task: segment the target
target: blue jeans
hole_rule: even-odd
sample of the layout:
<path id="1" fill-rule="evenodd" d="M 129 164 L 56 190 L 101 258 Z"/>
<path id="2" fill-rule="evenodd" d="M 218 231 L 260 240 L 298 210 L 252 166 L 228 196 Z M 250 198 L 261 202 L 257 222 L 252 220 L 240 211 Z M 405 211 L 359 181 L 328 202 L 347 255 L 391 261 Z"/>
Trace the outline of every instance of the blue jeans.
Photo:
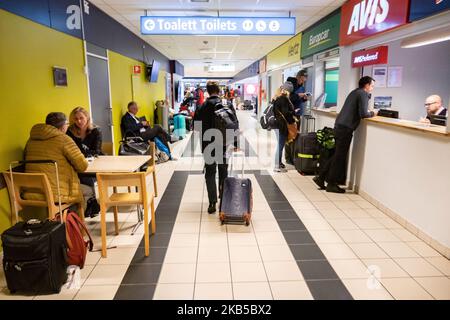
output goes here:
<path id="1" fill-rule="evenodd" d="M 282 163 L 282 159 L 283 151 L 287 138 L 287 136 L 283 134 L 278 130 L 275 130 L 276 136 L 277 136 L 278 144 L 277 151 L 276 155 L 275 162 L 276 167 L 280 167 L 278 166 Z"/>

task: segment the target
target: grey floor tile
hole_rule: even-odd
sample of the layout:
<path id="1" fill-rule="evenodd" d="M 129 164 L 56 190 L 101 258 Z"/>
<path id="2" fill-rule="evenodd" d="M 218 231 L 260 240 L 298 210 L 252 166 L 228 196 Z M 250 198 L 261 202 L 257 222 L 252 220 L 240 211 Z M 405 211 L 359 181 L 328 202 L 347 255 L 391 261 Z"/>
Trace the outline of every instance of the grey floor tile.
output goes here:
<path id="1" fill-rule="evenodd" d="M 290 249 L 296 260 L 326 260 L 326 258 L 320 249 L 316 244 L 309 244 L 305 245 L 289 245 Z"/>
<path id="2" fill-rule="evenodd" d="M 279 226 L 282 231 L 292 231 L 297 230 L 295 231 L 307 230 L 303 223 L 299 220 L 290 221 L 288 220 L 285 221 L 281 220 L 282 221 L 278 221 Z"/>
<path id="3" fill-rule="evenodd" d="M 145 256 L 145 248 L 143 247 L 138 247 L 138 248 L 132 260 L 131 264 L 140 264 L 159 263 L 163 263 L 167 250 L 167 248 L 152 248 L 150 249 L 150 253 L 148 257 Z"/>
<path id="4" fill-rule="evenodd" d="M 162 264 L 133 264 L 129 266 L 129 267 L 123 279 L 121 284 L 156 284 L 158 280 L 162 268 Z"/>
<path id="5" fill-rule="evenodd" d="M 156 288 L 156 284 L 152 285 L 121 285 L 115 295 L 114 300 L 152 300 Z"/>
<path id="6" fill-rule="evenodd" d="M 297 261 L 301 271 L 306 281 L 307 280 L 338 280 L 339 278 L 338 276 L 331 266 L 328 261 L 324 260 L 318 261 Z"/>
<path id="7" fill-rule="evenodd" d="M 315 244 L 314 240 L 308 231 L 284 231 L 283 234 L 288 244 Z"/>
<path id="8" fill-rule="evenodd" d="M 307 281 L 308 287 L 315 300 L 353 300 L 353 298 L 341 280 L 322 280 L 318 281 Z"/>

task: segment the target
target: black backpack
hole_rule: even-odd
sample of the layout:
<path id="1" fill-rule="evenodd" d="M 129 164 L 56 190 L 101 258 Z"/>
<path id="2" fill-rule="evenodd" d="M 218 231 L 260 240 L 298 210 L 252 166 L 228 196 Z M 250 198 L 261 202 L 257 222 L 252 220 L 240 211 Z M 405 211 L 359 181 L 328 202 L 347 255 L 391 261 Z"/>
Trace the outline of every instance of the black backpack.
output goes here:
<path id="1" fill-rule="evenodd" d="M 215 105 L 215 128 L 219 130 L 222 134 L 223 140 L 223 146 L 227 146 L 234 143 L 234 138 L 237 134 L 239 129 L 239 123 L 236 114 L 234 110 L 228 106 L 225 106 L 220 102 Z M 229 141 L 227 138 L 227 131 L 229 136 L 232 129 L 233 135 L 233 141 Z"/>
<path id="2" fill-rule="evenodd" d="M 269 103 L 268 107 L 264 110 L 263 114 L 260 119 L 260 124 L 262 128 L 267 130 L 276 129 L 277 127 L 277 121 L 274 112 L 274 108 L 273 103 Z"/>

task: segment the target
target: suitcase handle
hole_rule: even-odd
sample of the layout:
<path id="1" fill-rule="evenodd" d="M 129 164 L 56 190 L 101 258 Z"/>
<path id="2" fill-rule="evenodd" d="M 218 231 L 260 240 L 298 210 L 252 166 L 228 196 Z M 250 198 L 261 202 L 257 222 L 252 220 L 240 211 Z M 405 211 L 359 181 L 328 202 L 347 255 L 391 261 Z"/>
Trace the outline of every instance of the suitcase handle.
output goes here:
<path id="1" fill-rule="evenodd" d="M 26 160 L 24 161 L 14 161 L 10 163 L 9 168 L 10 173 L 11 185 L 13 190 L 12 195 L 13 193 L 14 208 L 15 212 L 16 222 L 20 221 L 19 220 L 18 212 L 17 207 L 17 201 L 14 187 L 13 174 L 12 165 L 15 164 L 21 165 L 28 164 L 54 164 L 55 168 L 57 184 L 58 200 L 59 212 L 62 212 L 61 200 L 60 187 L 59 179 L 58 166 L 56 161 L 54 160 Z M 61 225 L 63 223 L 62 219 L 61 221 Z"/>
<path id="2" fill-rule="evenodd" d="M 230 159 L 231 157 L 230 169 L 231 173 L 233 172 L 234 162 L 234 155 L 237 154 L 241 154 L 242 159 L 242 176 L 240 177 L 244 178 L 244 171 L 245 159 L 245 155 L 243 151 L 233 151 L 232 150 Z"/>

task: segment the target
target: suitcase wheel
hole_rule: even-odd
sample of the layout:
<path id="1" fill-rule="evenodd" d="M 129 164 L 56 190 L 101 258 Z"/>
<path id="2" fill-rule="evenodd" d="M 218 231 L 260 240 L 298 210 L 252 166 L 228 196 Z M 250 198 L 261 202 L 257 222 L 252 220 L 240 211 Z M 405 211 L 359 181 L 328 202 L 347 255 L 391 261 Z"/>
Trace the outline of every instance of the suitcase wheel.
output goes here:
<path id="1" fill-rule="evenodd" d="M 248 221 L 246 221 L 245 224 L 247 226 L 249 226 L 250 222 Z"/>
<path id="2" fill-rule="evenodd" d="M 225 221 L 223 220 L 221 220 L 221 225 L 224 225 L 225 223 Z"/>

